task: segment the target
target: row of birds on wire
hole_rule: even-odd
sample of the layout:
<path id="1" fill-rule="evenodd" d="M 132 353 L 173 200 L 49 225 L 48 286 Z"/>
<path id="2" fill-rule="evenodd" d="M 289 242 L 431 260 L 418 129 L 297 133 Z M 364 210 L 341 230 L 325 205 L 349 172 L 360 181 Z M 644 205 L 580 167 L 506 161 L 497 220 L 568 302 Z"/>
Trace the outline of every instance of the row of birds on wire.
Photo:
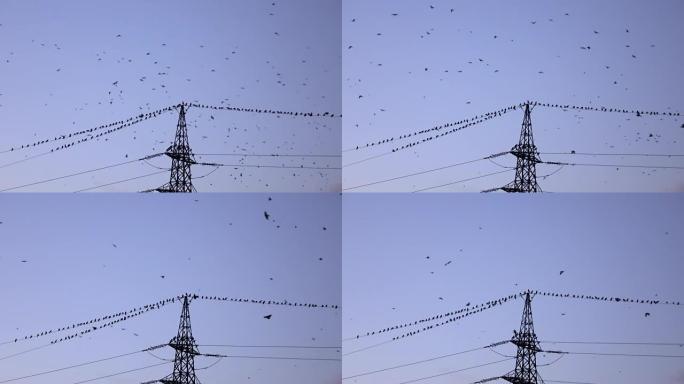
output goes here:
<path id="1" fill-rule="evenodd" d="M 366 143 L 365 145 L 358 145 L 350 150 L 358 150 L 373 147 L 392 142 L 395 140 L 399 140 L 436 131 L 440 131 L 442 129 L 461 125 L 479 120 L 488 117 L 500 116 L 508 112 L 521 108 L 524 104 L 520 104 L 511 106 L 494 111 L 481 114 L 454 122 L 438 125 L 433 127 L 399 135 L 398 137 L 392 137 L 376 141 Z"/>
<path id="2" fill-rule="evenodd" d="M 653 299 L 639 299 L 626 297 L 608 296 L 602 296 L 566 293 L 558 293 L 539 291 L 531 291 L 533 294 L 542 296 L 562 298 L 566 298 L 590 300 L 599 301 L 621 303 L 647 304 L 650 305 L 666 305 L 679 306 L 682 304 L 678 301 Z"/>
<path id="3" fill-rule="evenodd" d="M 177 108 L 176 106 L 170 106 L 150 112 L 114 122 L 100 125 L 96 127 L 88 129 L 60 135 L 52 138 L 45 139 L 28 144 L 10 148 L 10 149 L 3 152 L 11 152 L 34 147 L 51 142 L 64 140 L 86 134 L 88 134 L 88 137 L 53 149 L 52 151 L 62 149 L 87 140 L 112 133 L 123 128 L 147 119 L 153 118 Z M 97 135 L 92 135 L 92 133 L 96 132 L 106 130 Z"/>
<path id="4" fill-rule="evenodd" d="M 470 310 L 466 312 L 456 316 L 454 316 L 440 322 L 425 326 L 419 329 L 413 330 L 409 332 L 393 337 L 392 340 L 393 341 L 409 337 L 443 326 L 456 321 L 492 308 L 497 307 L 496 302 L 487 306 L 476 309 Z"/>
<path id="5" fill-rule="evenodd" d="M 346 151 L 370 148 L 415 136 L 437 131 L 447 128 L 456 127 L 442 134 L 436 135 L 397 147 L 391 150 L 394 152 L 407 148 L 413 147 L 421 143 L 429 141 L 449 134 L 461 129 L 475 125 L 492 118 L 502 116 L 508 112 L 517 110 L 527 105 L 531 107 L 537 106 L 551 108 L 556 108 L 564 110 L 592 111 L 614 113 L 632 114 L 638 117 L 645 116 L 655 116 L 678 117 L 682 115 L 678 112 L 671 112 L 649 111 L 637 109 L 585 106 L 565 104 L 558 104 L 535 101 L 529 101 L 519 104 L 484 113 L 465 119 L 454 122 L 437 125 L 430 128 L 415 131 L 397 136 L 365 143 L 346 150 Z"/>
<path id="6" fill-rule="evenodd" d="M 322 117 L 341 118 L 342 114 L 337 112 L 337 114 L 329 112 L 318 113 L 314 112 L 299 112 L 276 110 L 271 109 L 255 108 L 220 106 L 202 104 L 190 103 L 189 106 L 198 108 L 218 110 L 226 110 L 242 112 L 260 113 L 265 114 L 285 115 L 299 117 Z"/>
<path id="7" fill-rule="evenodd" d="M 94 325 L 109 320 L 118 319 L 117 322 L 121 319 L 133 317 L 153 309 L 158 309 L 168 304 L 173 303 L 182 296 L 179 296 L 158 301 L 154 303 L 148 304 L 112 314 L 99 317 L 58 328 L 44 331 L 24 336 L 23 338 L 15 338 L 12 342 L 16 343 L 16 342 L 29 340 L 61 332 L 84 327 L 87 326 L 92 330 Z M 103 325 L 98 327 L 101 328 L 105 326 Z"/>
<path id="8" fill-rule="evenodd" d="M 78 333 L 55 340 L 53 343 L 69 339 L 103 328 L 108 327 L 122 321 L 138 316 L 151 310 L 159 309 L 168 304 L 172 304 L 185 298 L 192 300 L 196 299 L 203 300 L 242 303 L 310 308 L 339 309 L 339 305 L 325 304 L 318 304 L 297 302 L 293 302 L 286 300 L 268 300 L 258 299 L 236 298 L 201 295 L 186 293 L 185 294 L 137 307 L 124 311 L 95 318 L 54 329 L 47 330 L 23 336 L 0 344 L 0 345 L 10 343 L 31 340 L 61 332 L 88 326 L 88 328 Z M 112 320 L 104 324 L 95 325 L 110 320 Z"/>
<path id="9" fill-rule="evenodd" d="M 456 132 L 468 127 L 476 125 L 493 118 L 502 115 L 500 114 L 498 115 L 490 115 L 482 119 L 474 121 L 469 122 L 465 124 L 451 129 L 445 132 L 438 134 L 400 146 L 392 149 L 391 152 L 397 152 L 404 149 L 411 148 L 418 145 Z"/>
<path id="10" fill-rule="evenodd" d="M 464 308 L 442 314 L 429 317 L 414 321 L 383 328 L 379 330 L 360 333 L 354 337 L 346 338 L 345 341 L 350 340 L 354 340 L 366 337 L 389 332 L 408 327 L 412 327 L 424 323 L 428 323 L 445 318 L 447 319 L 438 323 L 424 327 L 418 330 L 412 331 L 399 336 L 393 337 L 394 340 L 414 335 L 452 322 L 482 311 L 499 306 L 507 302 L 522 298 L 527 294 L 558 298 L 567 298 L 608 302 L 619 303 L 627 303 L 653 305 L 666 305 L 679 306 L 682 304 L 678 301 L 653 299 L 641 299 L 625 297 L 605 296 L 590 295 L 566 293 L 559 293 L 531 290 L 514 294 L 494 300 L 472 306 L 468 302 Z"/>
<path id="11" fill-rule="evenodd" d="M 159 305 L 157 306 L 149 307 L 139 311 L 131 313 L 115 320 L 106 323 L 98 326 L 91 326 L 91 327 L 70 335 L 62 337 L 61 338 L 52 340 L 49 344 L 55 344 L 61 342 L 70 340 L 84 335 L 92 332 L 98 330 L 110 327 L 115 325 L 119 323 L 141 315 L 152 310 L 159 309 L 164 305 Z"/>
<path id="12" fill-rule="evenodd" d="M 242 112 L 263 113 L 301 117 L 341 117 L 341 114 L 325 112 L 321 113 L 307 112 L 297 112 L 257 108 L 219 106 L 191 103 L 182 103 L 177 105 L 166 107 L 150 112 L 130 117 L 124 120 L 120 120 L 112 123 L 104 124 L 91 128 L 57 136 L 14 147 L 2 152 L 11 152 L 24 149 L 31 148 L 47 143 L 66 139 L 86 134 L 90 134 L 87 138 L 78 140 L 55 148 L 50 152 L 68 148 L 74 145 L 115 132 L 121 129 L 148 119 L 156 117 L 166 112 L 178 109 L 183 105 L 199 108 L 221 110 L 238 111 Z M 106 131 L 96 135 L 92 135 L 93 132 L 101 131 L 106 129 Z"/>
<path id="13" fill-rule="evenodd" d="M 339 305 L 329 304 L 319 304 L 307 303 L 293 302 L 286 300 L 282 300 L 278 301 L 274 300 L 252 299 L 235 298 L 215 296 L 197 296 L 197 298 L 205 300 L 222 301 L 244 303 L 258 304 L 267 305 L 286 306 L 299 307 L 312 308 L 316 308 L 339 309 Z"/>

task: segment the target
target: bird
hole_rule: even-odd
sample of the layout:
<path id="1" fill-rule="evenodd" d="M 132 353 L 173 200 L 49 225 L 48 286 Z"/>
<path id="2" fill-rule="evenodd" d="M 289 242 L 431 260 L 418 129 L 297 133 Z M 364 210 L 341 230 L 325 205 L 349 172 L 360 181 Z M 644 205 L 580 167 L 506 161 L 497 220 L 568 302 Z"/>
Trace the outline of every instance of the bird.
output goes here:
<path id="1" fill-rule="evenodd" d="M 563 270 L 562 269 L 559 273 L 559 275 L 561 275 L 566 271 Z"/>
<path id="2" fill-rule="evenodd" d="M 270 314 L 262 317 L 265 319 L 266 319 L 270 320 L 272 316 L 272 314 Z"/>
<path id="3" fill-rule="evenodd" d="M 644 317 L 649 317 L 651 314 L 648 312 L 647 311 L 644 315 Z"/>
<path id="4" fill-rule="evenodd" d="M 270 216 L 270 214 L 266 211 L 264 211 L 264 216 L 266 220 L 269 220 Z"/>
<path id="5" fill-rule="evenodd" d="M 112 243 L 112 246 L 115 248 L 117 248 L 117 245 L 114 243 Z"/>

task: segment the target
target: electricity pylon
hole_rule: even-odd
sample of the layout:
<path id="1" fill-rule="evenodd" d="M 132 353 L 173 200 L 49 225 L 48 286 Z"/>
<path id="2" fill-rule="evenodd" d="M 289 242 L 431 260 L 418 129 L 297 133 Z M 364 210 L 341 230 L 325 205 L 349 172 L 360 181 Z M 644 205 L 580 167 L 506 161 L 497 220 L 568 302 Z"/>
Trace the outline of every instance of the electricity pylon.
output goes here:
<path id="1" fill-rule="evenodd" d="M 515 384 L 542 384 L 544 383 L 538 373 L 537 368 L 536 355 L 541 349 L 534 330 L 532 315 L 531 303 L 532 297 L 530 291 L 526 291 L 525 302 L 523 314 L 519 331 L 513 331 L 514 335 L 510 341 L 517 346 L 516 363 L 515 370 L 502 377 L 502 379 Z"/>
<path id="2" fill-rule="evenodd" d="M 541 162 L 537 149 L 534 143 L 532 130 L 530 102 L 525 104 L 524 117 L 519 142 L 511 150 L 511 154 L 517 157 L 516 169 L 516 173 L 514 181 L 501 188 L 503 190 L 507 192 L 525 192 L 529 193 L 542 191 L 537 182 L 536 175 L 536 164 Z"/>
<path id="3" fill-rule="evenodd" d="M 189 145 L 185 115 L 185 103 L 181 103 L 176 133 L 174 143 L 164 153 L 172 159 L 170 182 L 156 189 L 159 192 L 195 192 L 196 190 L 192 184 L 191 165 L 195 163 L 194 155 Z"/>
<path id="4" fill-rule="evenodd" d="M 158 381 L 165 384 L 199 384 L 200 382 L 195 375 L 194 360 L 195 356 L 200 355 L 194 338 L 192 334 L 190 318 L 188 295 L 184 295 L 181 316 L 177 335 L 169 342 L 169 346 L 175 349 L 174 367 L 173 373 Z"/>

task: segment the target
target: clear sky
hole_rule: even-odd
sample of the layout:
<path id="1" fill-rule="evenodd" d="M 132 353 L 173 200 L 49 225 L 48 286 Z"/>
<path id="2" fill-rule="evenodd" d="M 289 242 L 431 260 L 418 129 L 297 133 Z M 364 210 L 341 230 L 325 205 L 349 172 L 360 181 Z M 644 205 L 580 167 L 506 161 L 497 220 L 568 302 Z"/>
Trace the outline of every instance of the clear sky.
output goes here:
<path id="1" fill-rule="evenodd" d="M 471 194 L 347 194 L 343 200 L 343 338 L 451 311 L 528 289 L 594 295 L 684 301 L 682 248 L 684 244 L 684 223 L 681 217 L 684 200 L 679 194 L 554 194 L 533 197 Z M 684 306 L 660 306 L 574 300 L 537 296 L 532 303 L 534 323 L 539 341 L 656 342 L 684 343 Z M 343 377 L 475 348 L 511 338 L 520 323 L 524 301 L 518 300 L 421 334 L 352 354 L 345 354 L 386 341 L 403 332 L 386 333 L 343 343 Z M 543 379 L 594 383 L 684 383 L 683 359 L 569 355 L 539 370 Z M 484 350 L 348 380 L 343 383 L 392 384 L 504 359 L 495 353 L 516 355 L 511 344 L 490 350 Z M 616 346 L 541 344 L 546 349 L 585 352 L 684 355 L 684 347 Z M 428 384 L 467 383 L 507 373 L 514 368 L 514 361 L 510 361 L 420 382 Z M 539 365 L 552 363 L 558 355 L 538 356 Z"/>
<path id="2" fill-rule="evenodd" d="M 341 4 L 340 0 L 254 1 L 97 1 L 78 0 L 69 2 L 4 0 L 0 17 L 0 100 L 1 152 L 30 143 L 124 119 L 185 101 L 214 105 L 275 109 L 285 111 L 341 113 Z M 267 114 L 189 109 L 187 119 L 190 145 L 196 154 L 236 153 L 245 154 L 339 155 L 341 136 L 341 118 L 275 116 Z M 138 158 L 166 150 L 174 138 L 178 114 L 167 114 L 66 150 L 7 166 L 14 162 L 49 151 L 59 144 L 48 143 L 26 150 L 0 154 L 0 190 Z M 194 183 L 199 191 L 336 191 L 340 189 L 340 170 L 283 170 L 225 167 Z M 20 191 L 73 191 L 160 171 L 154 167 L 170 167 L 170 159 L 161 156 L 147 163 L 141 162 L 26 188 Z M 214 163 L 340 167 L 340 158 L 249 158 L 201 155 L 197 160 Z M 168 173 L 161 174 L 97 189 L 104 191 L 136 191 L 154 188 L 168 182 Z M 193 175 L 202 176 L 214 168 L 196 166 Z"/>
<path id="3" fill-rule="evenodd" d="M 2 341 L 129 309 L 187 292 L 210 295 L 337 305 L 341 304 L 341 203 L 339 194 L 212 194 L 200 196 L 162 196 L 119 194 L 66 195 L 46 194 L 14 194 L 1 197 L 0 240 L 4 247 L 0 257 L 0 278 L 4 309 L 0 337 Z M 190 304 L 193 332 L 198 344 L 322 346 L 340 346 L 341 311 L 329 309 L 311 309 L 197 300 Z M 177 332 L 181 306 L 174 304 L 76 339 L 13 357 L 6 357 L 47 344 L 52 338 L 0 345 L 0 381 L 134 351 L 168 342 Z M 202 383 L 238 382 L 261 383 L 340 383 L 340 361 L 308 361 L 224 359 L 210 369 L 197 372 Z M 69 383 L 163 362 L 145 353 L 21 381 L 25 383 Z M 200 352 L 233 355 L 340 358 L 339 349 L 216 348 L 200 346 Z M 160 378 L 171 372 L 171 364 L 98 381 L 104 383 L 135 383 Z M 215 358 L 196 358 L 196 369 L 215 363 Z M 173 358 L 171 348 L 154 351 L 159 358 Z"/>
<path id="4" fill-rule="evenodd" d="M 344 108 L 343 149 L 347 149 L 395 136 L 394 142 L 369 149 L 344 152 L 344 165 L 379 155 L 411 140 L 397 140 L 400 135 L 471 117 L 530 100 L 581 106 L 600 106 L 684 113 L 684 80 L 680 70 L 684 57 L 682 45 L 684 3 L 678 0 L 648 1 L 637 0 L 581 1 L 434 1 L 386 0 L 378 1 L 350 0 L 343 4 L 343 102 Z M 538 107 L 532 113 L 533 131 L 542 160 L 578 163 L 633 165 L 682 165 L 682 158 L 560 155 L 544 154 L 550 152 L 680 154 L 684 139 L 683 118 L 651 117 L 623 114 L 568 111 Z M 345 167 L 343 174 L 344 188 L 480 158 L 510 149 L 518 141 L 523 115 L 520 110 L 400 152 Z M 539 182 L 544 191 L 680 191 L 684 189 L 684 171 L 643 168 L 567 166 Z M 484 161 L 363 188 L 354 191 L 410 191 L 500 171 L 516 164 L 512 155 Z M 477 191 L 503 186 L 514 178 L 512 171 L 434 190 L 439 191 Z M 547 175 L 559 169 L 556 165 L 538 165 L 538 176 Z"/>

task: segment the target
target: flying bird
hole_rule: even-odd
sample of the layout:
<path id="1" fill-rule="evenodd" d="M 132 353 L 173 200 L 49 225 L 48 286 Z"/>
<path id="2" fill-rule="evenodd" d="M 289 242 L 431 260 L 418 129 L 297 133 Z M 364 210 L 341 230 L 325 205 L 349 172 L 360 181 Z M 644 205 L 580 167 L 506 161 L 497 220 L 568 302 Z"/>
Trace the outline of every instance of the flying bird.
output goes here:
<path id="1" fill-rule="evenodd" d="M 262 317 L 265 319 L 266 319 L 270 320 L 272 316 L 272 314 L 270 314 Z"/>
<path id="2" fill-rule="evenodd" d="M 264 211 L 264 216 L 266 220 L 269 220 L 270 216 L 270 214 L 266 211 Z"/>

